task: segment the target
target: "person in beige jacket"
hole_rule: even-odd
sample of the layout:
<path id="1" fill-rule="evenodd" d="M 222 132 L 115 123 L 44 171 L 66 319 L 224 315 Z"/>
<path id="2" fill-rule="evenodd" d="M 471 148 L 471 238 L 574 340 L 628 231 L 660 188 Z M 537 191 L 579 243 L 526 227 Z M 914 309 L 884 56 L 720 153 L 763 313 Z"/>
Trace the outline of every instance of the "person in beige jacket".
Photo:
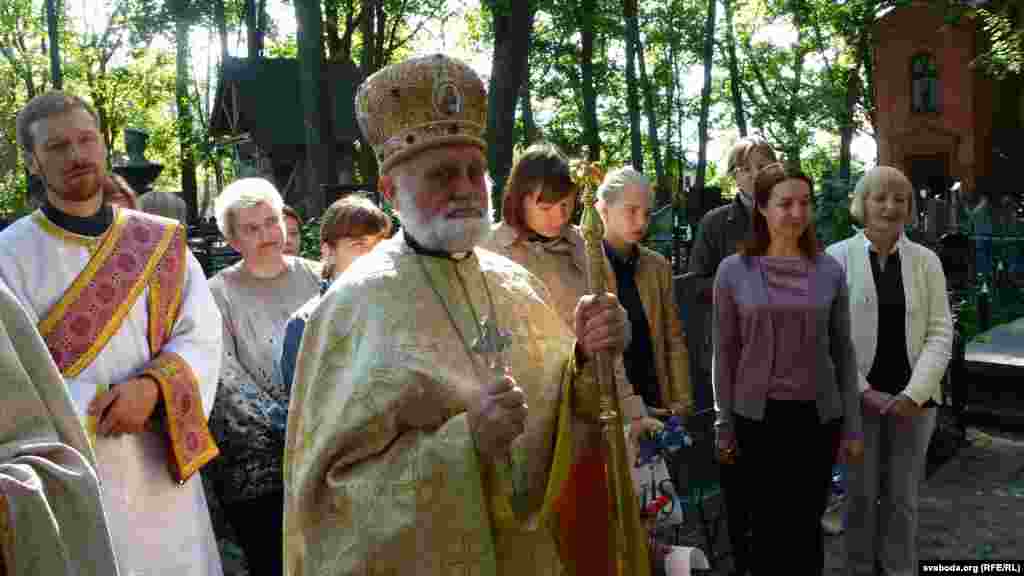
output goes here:
<path id="1" fill-rule="evenodd" d="M 506 257 L 521 265 L 540 279 L 548 290 L 553 306 L 569 328 L 573 329 L 575 308 L 581 297 L 587 294 L 587 261 L 585 241 L 578 226 L 570 223 L 577 206 L 578 188 L 571 178 L 568 158 L 555 146 L 548 143 L 539 143 L 531 146 L 517 159 L 504 189 L 502 207 L 502 221 L 494 225 L 483 247 Z M 642 399 L 635 394 L 626 377 L 622 357 L 616 360 L 616 381 L 626 423 L 646 416 Z M 606 265 L 606 279 L 609 291 L 614 291 L 614 278 Z"/>
<path id="2" fill-rule="evenodd" d="M 625 376 L 635 393 L 642 397 L 647 407 L 682 414 L 692 413 L 692 392 L 689 377 L 689 360 L 685 337 L 673 293 L 671 265 L 665 257 L 639 244 L 646 234 L 651 193 L 650 181 L 642 174 L 629 166 L 609 172 L 597 192 L 597 207 L 605 226 L 604 248 L 609 272 L 609 291 L 616 294 L 627 311 L 632 328 L 632 339 L 623 356 Z"/>
<path id="3" fill-rule="evenodd" d="M 578 191 L 570 175 L 568 159 L 555 145 L 540 143 L 531 146 L 516 160 L 504 189 L 502 204 L 502 221 L 494 225 L 490 235 L 481 246 L 508 258 L 524 267 L 539 278 L 547 287 L 555 308 L 568 327 L 573 328 L 574 312 L 579 299 L 587 293 L 585 242 L 577 226 L 569 222 L 576 208 Z"/>

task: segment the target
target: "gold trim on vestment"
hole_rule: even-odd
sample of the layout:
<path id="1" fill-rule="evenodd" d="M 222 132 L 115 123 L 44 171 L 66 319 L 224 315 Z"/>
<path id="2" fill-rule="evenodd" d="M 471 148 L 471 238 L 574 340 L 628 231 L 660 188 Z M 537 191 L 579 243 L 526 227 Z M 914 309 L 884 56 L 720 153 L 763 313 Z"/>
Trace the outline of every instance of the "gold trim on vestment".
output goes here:
<path id="1" fill-rule="evenodd" d="M 161 310 L 161 299 L 163 288 L 160 280 L 161 274 L 153 274 L 149 284 L 149 290 L 147 303 L 150 311 L 149 318 L 149 341 L 152 355 L 156 356 L 160 351 L 172 332 L 184 296 L 185 274 L 187 267 L 187 247 L 185 237 L 183 232 L 174 253 L 182 260 L 176 269 L 177 276 L 173 280 L 174 293 L 167 310 Z M 159 325 L 163 321 L 163 326 Z"/>
<path id="2" fill-rule="evenodd" d="M 187 362 L 175 353 L 163 352 L 152 361 L 141 375 L 148 376 L 157 381 L 163 402 L 169 445 L 169 466 L 175 482 L 183 484 L 204 465 L 219 455 L 220 451 L 208 429 L 197 379 Z M 196 447 L 190 448 L 190 440 Z"/>
<path id="3" fill-rule="evenodd" d="M 92 256 L 86 266 L 39 325 L 39 332 L 44 339 L 61 323 L 67 310 L 80 296 L 113 251 L 123 232 L 126 220 L 123 212 L 115 211 L 114 221 L 109 230 L 98 239 L 89 239 L 101 241 L 99 248 Z M 72 242 L 81 244 L 80 240 L 86 237 L 69 233 L 54 224 L 43 216 L 40 223 L 44 230 L 49 231 L 48 226 L 53 228 L 52 234 Z"/>
<path id="4" fill-rule="evenodd" d="M 117 307 L 110 320 L 103 328 L 85 353 L 80 356 L 64 372 L 64 377 L 73 378 L 89 366 L 119 328 L 148 282 L 157 265 L 163 257 L 176 229 L 170 226 L 165 228 L 159 243 L 129 291 L 127 298 Z M 90 284 L 113 250 L 124 229 L 125 218 L 119 210 L 114 224 L 109 232 L 109 236 L 53 310 L 40 325 L 40 331 L 44 338 L 59 324 L 68 308 L 78 299 L 85 288 Z"/>
<path id="5" fill-rule="evenodd" d="M 0 576 L 6 576 L 10 571 L 7 566 L 14 566 L 13 555 L 13 531 L 11 530 L 10 513 L 10 504 L 4 494 L 0 493 Z"/>
<path id="6" fill-rule="evenodd" d="M 41 210 L 37 210 L 32 215 L 33 221 L 39 225 L 45 232 L 58 239 L 85 247 L 92 252 L 101 241 L 105 240 L 105 235 L 94 237 L 76 234 L 68 231 L 62 228 L 47 218 Z"/>
<path id="7" fill-rule="evenodd" d="M 165 319 L 159 312 L 160 294 L 161 290 L 159 278 L 154 276 L 149 284 L 149 291 L 147 304 L 149 308 L 149 320 L 148 324 L 150 352 L 154 357 L 158 352 L 163 343 L 161 340 L 161 329 L 160 322 Z M 170 324 L 166 326 L 167 331 L 163 335 L 169 334 Z"/>

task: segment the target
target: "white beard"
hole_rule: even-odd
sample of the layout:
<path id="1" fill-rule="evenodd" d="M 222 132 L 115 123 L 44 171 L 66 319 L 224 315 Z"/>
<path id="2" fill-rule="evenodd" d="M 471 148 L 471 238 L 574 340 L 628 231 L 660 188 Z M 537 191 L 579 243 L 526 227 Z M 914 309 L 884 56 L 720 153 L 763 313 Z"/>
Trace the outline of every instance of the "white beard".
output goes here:
<path id="1" fill-rule="evenodd" d="M 398 187 L 397 194 L 400 208 L 399 213 L 401 224 L 420 245 L 429 250 L 457 253 L 470 251 L 480 243 L 490 232 L 489 216 L 491 212 L 490 193 L 486 194 L 486 204 L 483 208 L 483 215 L 478 218 L 469 218 L 449 219 L 439 215 L 428 221 L 416 206 L 413 194 L 402 187 Z M 445 212 L 461 207 L 450 202 Z"/>

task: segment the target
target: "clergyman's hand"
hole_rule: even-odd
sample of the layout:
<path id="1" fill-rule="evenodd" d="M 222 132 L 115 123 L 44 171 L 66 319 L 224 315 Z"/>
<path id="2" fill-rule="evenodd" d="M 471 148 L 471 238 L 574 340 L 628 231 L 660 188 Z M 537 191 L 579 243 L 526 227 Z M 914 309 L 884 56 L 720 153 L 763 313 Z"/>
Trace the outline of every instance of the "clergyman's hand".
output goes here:
<path id="1" fill-rule="evenodd" d="M 580 350 L 587 359 L 591 358 L 595 352 L 605 350 L 620 352 L 625 349 L 627 338 L 630 331 L 628 315 L 614 294 L 606 293 L 601 296 L 587 295 L 580 299 L 575 311 L 575 326 Z"/>
<path id="2" fill-rule="evenodd" d="M 92 400 L 88 408 L 88 414 L 97 418 L 97 431 L 100 436 L 108 436 L 139 433 L 145 429 L 145 425 L 155 409 L 159 393 L 157 382 L 149 377 L 141 377 L 128 380 L 112 387 Z"/>
<path id="3" fill-rule="evenodd" d="M 471 408 L 468 413 L 470 428 L 475 440 L 478 452 L 485 457 L 497 459 L 508 453 L 512 441 L 524 432 L 528 411 L 525 393 L 517 386 L 515 381 L 508 373 L 486 384 L 481 391 L 479 399 Z"/>

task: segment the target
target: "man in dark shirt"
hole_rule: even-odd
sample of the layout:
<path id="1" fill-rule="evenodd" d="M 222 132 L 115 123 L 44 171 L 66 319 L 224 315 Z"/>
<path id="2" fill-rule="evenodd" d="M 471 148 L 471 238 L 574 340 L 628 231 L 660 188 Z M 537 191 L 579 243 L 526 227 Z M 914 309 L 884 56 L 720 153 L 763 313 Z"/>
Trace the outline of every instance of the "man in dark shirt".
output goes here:
<path id="1" fill-rule="evenodd" d="M 750 224 L 755 178 L 759 168 L 776 161 L 775 153 L 765 141 L 757 138 L 747 138 L 739 141 L 731 150 L 728 161 L 728 172 L 736 181 L 737 193 L 733 202 L 710 211 L 701 220 L 687 269 L 698 274 L 696 290 L 699 302 L 707 304 L 690 312 L 691 332 L 699 335 L 700 340 L 695 347 L 695 387 L 699 401 L 704 395 L 700 393 L 709 381 L 712 363 L 710 341 L 713 315 L 711 289 L 717 269 L 722 260 L 736 252 L 738 246 L 746 237 Z M 721 467 L 721 482 L 726 502 L 728 527 L 734 560 L 734 574 L 741 575 L 750 571 L 749 556 L 750 552 L 747 534 L 750 524 L 749 516 L 750 506 L 746 504 L 742 487 L 744 480 L 736 464 Z"/>

